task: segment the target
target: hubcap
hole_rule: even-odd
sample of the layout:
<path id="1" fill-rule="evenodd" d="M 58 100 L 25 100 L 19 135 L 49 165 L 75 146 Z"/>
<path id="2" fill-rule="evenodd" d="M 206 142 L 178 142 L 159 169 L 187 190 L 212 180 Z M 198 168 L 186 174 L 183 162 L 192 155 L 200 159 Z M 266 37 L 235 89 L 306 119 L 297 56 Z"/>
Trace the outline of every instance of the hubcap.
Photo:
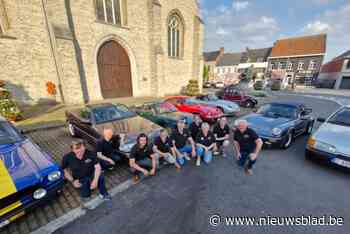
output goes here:
<path id="1" fill-rule="evenodd" d="M 288 136 L 288 139 L 285 145 L 285 147 L 288 147 L 290 144 L 292 140 L 292 135 L 291 132 Z"/>
<path id="2" fill-rule="evenodd" d="M 76 135 L 75 134 L 74 128 L 72 124 L 69 124 L 68 127 L 69 131 L 72 136 Z"/>

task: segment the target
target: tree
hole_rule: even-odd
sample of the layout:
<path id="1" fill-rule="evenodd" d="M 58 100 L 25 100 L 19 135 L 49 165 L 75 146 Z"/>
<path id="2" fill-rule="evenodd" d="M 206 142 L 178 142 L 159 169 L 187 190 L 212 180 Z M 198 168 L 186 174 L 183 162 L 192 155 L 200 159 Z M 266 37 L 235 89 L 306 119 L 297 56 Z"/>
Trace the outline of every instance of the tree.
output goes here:
<path id="1" fill-rule="evenodd" d="M 242 81 L 248 82 L 252 80 L 253 80 L 254 76 L 254 69 L 253 64 L 252 66 L 245 69 L 244 75 Z"/>
<path id="2" fill-rule="evenodd" d="M 186 95 L 191 96 L 196 96 L 200 94 L 199 89 L 198 81 L 196 80 L 190 80 L 187 86 L 186 87 Z"/>
<path id="3" fill-rule="evenodd" d="M 209 66 L 205 65 L 204 64 L 203 75 L 203 82 L 207 82 L 209 78 Z"/>

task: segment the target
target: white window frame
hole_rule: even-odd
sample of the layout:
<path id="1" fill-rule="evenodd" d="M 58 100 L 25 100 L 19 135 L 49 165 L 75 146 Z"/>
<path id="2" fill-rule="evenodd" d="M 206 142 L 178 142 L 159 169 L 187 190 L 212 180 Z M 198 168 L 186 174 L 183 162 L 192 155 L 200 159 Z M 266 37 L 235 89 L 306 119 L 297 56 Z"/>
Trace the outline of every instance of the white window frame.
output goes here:
<path id="1" fill-rule="evenodd" d="M 292 71 L 293 69 L 293 62 L 289 62 L 287 68 L 288 71 Z"/>
<path id="2" fill-rule="evenodd" d="M 108 22 L 107 14 L 106 1 L 111 1 L 113 22 L 114 25 L 119 25 L 117 24 L 123 25 L 122 18 L 123 20 L 123 5 L 122 7 L 123 1 L 121 0 L 119 0 L 119 6 L 120 22 L 116 22 L 115 7 L 115 1 L 113 0 L 102 0 L 103 2 L 104 21 L 106 23 L 107 23 L 111 24 L 111 22 Z M 97 4 L 96 7 L 97 8 Z M 97 9 L 95 10 L 97 11 Z"/>
<path id="3" fill-rule="evenodd" d="M 275 67 L 275 63 L 270 62 L 270 66 L 269 68 L 270 72 L 272 70 L 276 70 L 274 69 Z"/>
<path id="4" fill-rule="evenodd" d="M 304 70 L 304 62 L 299 62 L 298 65 L 298 71 Z"/>
<path id="5" fill-rule="evenodd" d="M 179 58 L 181 54 L 182 33 L 183 33 L 181 29 L 182 25 L 182 22 L 180 18 L 177 14 L 174 14 L 170 16 L 170 17 L 167 28 L 168 30 L 168 35 L 170 29 L 170 35 L 167 36 L 171 38 L 168 38 L 168 43 L 170 43 L 170 47 L 169 46 L 167 47 L 171 49 L 168 52 L 168 56 L 172 58 Z M 175 21 L 173 26 L 173 20 L 177 20 Z M 177 40 L 177 37 L 179 39 L 179 43 Z M 177 48 L 177 44 L 178 46 L 180 48 Z M 172 37 L 175 36 L 175 38 Z M 175 43 L 175 45 L 172 44 Z"/>
<path id="6" fill-rule="evenodd" d="M 316 70 L 316 62 L 313 60 L 311 60 L 309 64 L 309 66 L 308 70 Z"/>

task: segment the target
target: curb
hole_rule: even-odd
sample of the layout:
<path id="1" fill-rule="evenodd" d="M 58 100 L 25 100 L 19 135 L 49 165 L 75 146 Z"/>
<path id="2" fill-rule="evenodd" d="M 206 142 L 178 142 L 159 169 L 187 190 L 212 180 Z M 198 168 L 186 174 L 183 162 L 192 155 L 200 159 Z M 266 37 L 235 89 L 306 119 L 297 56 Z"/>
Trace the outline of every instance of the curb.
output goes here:
<path id="1" fill-rule="evenodd" d="M 65 226 L 83 216 L 88 212 L 80 207 L 74 209 L 70 211 L 64 215 L 54 220 L 34 231 L 29 234 L 50 234 Z M 113 197 L 122 192 L 127 190 L 128 189 L 133 185 L 134 185 L 132 179 L 130 179 L 126 181 L 115 187 L 109 191 L 110 195 Z M 87 201 L 86 206 L 91 208 L 92 210 L 95 209 L 103 203 L 104 201 L 97 196 L 88 202 Z"/>

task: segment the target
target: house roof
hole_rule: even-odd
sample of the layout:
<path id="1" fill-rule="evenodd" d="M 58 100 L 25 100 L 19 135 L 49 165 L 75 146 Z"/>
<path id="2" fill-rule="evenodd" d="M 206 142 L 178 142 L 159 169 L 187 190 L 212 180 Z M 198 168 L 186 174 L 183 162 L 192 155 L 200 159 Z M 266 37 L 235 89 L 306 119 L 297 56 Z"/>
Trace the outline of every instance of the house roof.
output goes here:
<path id="1" fill-rule="evenodd" d="M 241 63 L 245 63 L 249 61 L 249 62 L 253 63 L 257 62 L 258 58 L 262 58 L 264 62 L 266 61 L 270 54 L 272 49 L 270 46 L 269 48 L 253 49 L 251 49 L 247 48 L 247 51 L 242 54 Z"/>
<path id="2" fill-rule="evenodd" d="M 350 50 L 349 50 L 334 58 L 334 59 L 327 63 L 323 65 L 321 69 L 321 73 L 328 73 L 337 72 L 341 72 L 344 61 L 346 58 L 350 58 Z"/>
<path id="3" fill-rule="evenodd" d="M 274 45 L 272 49 L 270 57 L 276 57 L 295 56 L 301 55 L 324 54 L 326 51 L 326 46 L 327 34 L 320 34 L 318 35 L 306 36 L 277 40 Z"/>
<path id="4" fill-rule="evenodd" d="M 343 59 L 346 58 L 350 58 L 350 50 L 347 51 L 340 55 L 334 58 L 333 60 Z"/>
<path id="5" fill-rule="evenodd" d="M 208 62 L 209 61 L 216 61 L 217 58 L 220 54 L 220 50 L 218 51 L 209 52 L 205 52 L 203 53 L 204 59 L 204 61 Z"/>
<path id="6" fill-rule="evenodd" d="M 241 61 L 242 53 L 224 53 L 216 65 L 219 66 L 227 66 L 238 65 Z"/>

